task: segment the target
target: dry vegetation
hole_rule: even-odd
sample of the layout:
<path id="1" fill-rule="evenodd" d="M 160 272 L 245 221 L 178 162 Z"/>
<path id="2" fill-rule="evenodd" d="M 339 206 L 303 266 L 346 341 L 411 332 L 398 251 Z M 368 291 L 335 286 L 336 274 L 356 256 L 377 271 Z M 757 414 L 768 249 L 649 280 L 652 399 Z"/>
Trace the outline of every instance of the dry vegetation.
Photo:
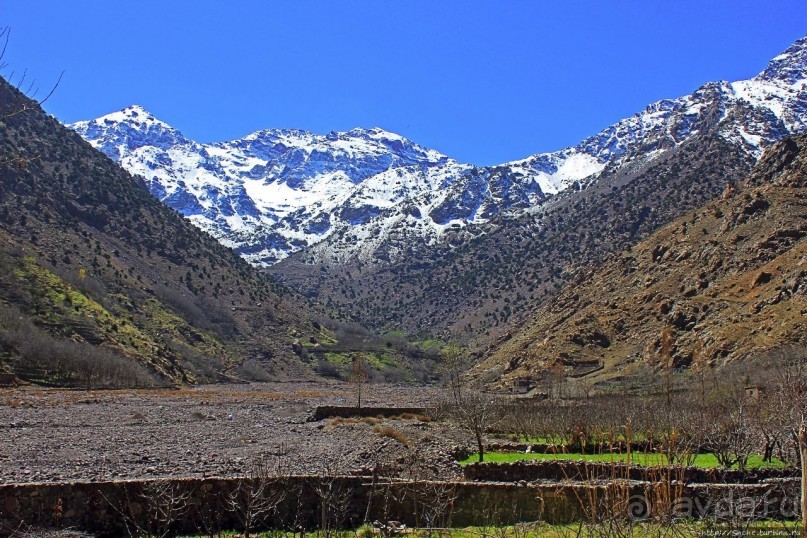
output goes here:
<path id="1" fill-rule="evenodd" d="M 565 376 L 584 372 L 599 363 L 605 368 L 586 377 L 591 383 L 639 372 L 648 365 L 662 372 L 685 368 L 716 368 L 732 360 L 747 358 L 762 351 L 804 342 L 807 311 L 806 263 L 807 251 L 807 136 L 776 143 L 765 155 L 746 184 L 727 189 L 724 196 L 662 228 L 637 246 L 582 274 L 553 301 L 540 310 L 490 353 L 476 369 L 477 379 L 512 385 L 520 379 L 536 381 L 550 376 L 555 367 Z"/>

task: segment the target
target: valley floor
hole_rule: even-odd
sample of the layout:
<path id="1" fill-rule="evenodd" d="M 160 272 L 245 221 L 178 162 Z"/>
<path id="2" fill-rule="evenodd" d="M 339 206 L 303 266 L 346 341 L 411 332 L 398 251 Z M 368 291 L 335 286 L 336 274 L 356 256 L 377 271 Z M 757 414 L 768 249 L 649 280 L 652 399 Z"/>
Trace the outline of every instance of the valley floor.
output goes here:
<path id="1" fill-rule="evenodd" d="M 390 419 L 363 421 L 325 420 L 309 421 L 315 406 L 355 404 L 355 387 L 345 383 L 324 384 L 299 382 L 204 386 L 177 390 L 77 391 L 32 387 L 0 389 L 0 483 L 10 483 L 108 480 L 132 478 L 233 476 L 247 473 L 252 463 L 261 460 L 289 474 L 349 474 L 371 470 L 376 465 L 388 465 L 414 447 L 435 463 L 441 477 L 459 476 L 459 467 L 449 455 L 450 446 L 462 439 L 441 425 L 412 419 Z M 438 396 L 438 389 L 384 385 L 366 386 L 363 406 L 424 406 Z"/>

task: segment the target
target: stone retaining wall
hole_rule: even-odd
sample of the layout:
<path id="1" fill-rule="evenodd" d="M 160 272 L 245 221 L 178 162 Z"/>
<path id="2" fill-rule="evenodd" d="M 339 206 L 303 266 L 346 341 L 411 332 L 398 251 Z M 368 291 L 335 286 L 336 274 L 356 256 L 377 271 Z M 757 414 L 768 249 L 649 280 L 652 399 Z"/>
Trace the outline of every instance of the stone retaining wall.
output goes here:
<path id="1" fill-rule="evenodd" d="M 800 470 L 795 468 L 777 469 L 760 469 L 743 471 L 694 467 L 681 468 L 630 466 L 619 464 L 572 461 L 523 461 L 508 463 L 496 463 L 490 462 L 474 463 L 463 466 L 463 475 L 467 480 L 510 482 L 526 481 L 528 482 L 546 480 L 555 481 L 571 480 L 576 481 L 603 480 L 618 478 L 652 482 L 667 477 L 687 483 L 712 484 L 754 484 L 773 479 L 801 478 Z"/>
<path id="2" fill-rule="evenodd" d="M 4 387 L 15 386 L 19 385 L 19 380 L 15 374 L 7 373 L 0 373 L 0 387 Z"/>
<path id="3" fill-rule="evenodd" d="M 798 515 L 798 481 L 783 481 L 764 484 L 730 485 L 699 484 L 686 486 L 632 481 L 543 483 L 406 482 L 381 480 L 368 477 L 287 477 L 267 479 L 190 479 L 81 483 L 0 485 L 0 537 L 32 526 L 38 528 L 69 528 L 106 536 L 120 536 L 136 528 L 135 534 L 162 534 L 167 527 L 173 532 L 207 534 L 214 530 L 244 529 L 238 514 L 247 504 L 250 491 L 261 490 L 263 498 L 274 499 L 272 509 L 252 529 L 354 528 L 368 521 L 401 521 L 411 526 L 431 527 L 510 524 L 522 521 L 543 520 L 552 523 L 568 522 L 628 511 L 637 518 L 652 511 L 667 510 L 680 499 L 686 517 L 705 517 L 714 511 L 743 504 L 742 499 L 752 500 L 749 514 L 767 518 L 794 517 Z M 160 520 L 155 513 L 170 513 L 171 517 Z M 782 500 L 795 500 L 795 506 Z"/>
<path id="4" fill-rule="evenodd" d="M 287 528 L 357 527 L 367 521 L 399 520 L 413 526 L 478 525 L 481 517 L 506 523 L 549 517 L 560 520 L 572 520 L 578 516 L 574 501 L 566 493 L 515 484 L 493 484 L 430 482 L 384 482 L 365 477 L 291 477 L 264 481 L 266 496 L 278 500 L 269 517 L 262 524 L 263 528 Z M 71 528 L 104 535 L 120 535 L 134 525 L 157 533 L 162 523 L 149 517 L 159 507 L 164 512 L 173 508 L 177 515 L 170 528 L 182 532 L 204 532 L 213 526 L 219 529 L 242 529 L 237 513 L 227 499 L 238 499 L 245 506 L 249 489 L 262 483 L 256 479 L 176 479 L 164 480 L 82 483 L 0 485 L 0 537 L 30 525 L 41 528 Z"/>
<path id="5" fill-rule="evenodd" d="M 524 453 L 528 450 L 532 453 L 578 453 L 581 449 L 580 447 L 545 443 L 532 443 L 509 441 L 499 441 L 486 444 L 484 449 L 488 452 L 520 452 Z M 614 453 L 623 454 L 627 452 L 627 445 L 623 442 L 615 443 L 590 444 L 585 446 L 585 453 L 590 454 L 595 454 Z M 658 446 L 648 442 L 638 441 L 631 442 L 631 451 L 636 453 L 643 452 L 651 452 Z"/>
<path id="6" fill-rule="evenodd" d="M 316 421 L 328 418 L 372 417 L 382 417 L 387 418 L 406 414 L 431 416 L 434 412 L 434 408 L 420 407 L 366 407 L 344 406 L 317 406 L 310 420 Z"/>

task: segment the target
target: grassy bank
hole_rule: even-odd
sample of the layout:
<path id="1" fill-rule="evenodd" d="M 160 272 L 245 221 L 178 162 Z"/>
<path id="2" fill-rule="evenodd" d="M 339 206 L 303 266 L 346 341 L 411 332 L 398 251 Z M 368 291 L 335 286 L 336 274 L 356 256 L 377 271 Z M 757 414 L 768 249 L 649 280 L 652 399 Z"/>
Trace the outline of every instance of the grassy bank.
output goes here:
<path id="1" fill-rule="evenodd" d="M 484 455 L 485 462 L 505 463 L 519 461 L 553 461 L 560 460 L 598 462 L 602 463 L 627 462 L 627 454 L 612 453 L 600 454 L 562 453 L 555 454 L 507 452 L 491 452 Z M 660 466 L 667 465 L 667 459 L 664 454 L 654 453 L 631 453 L 631 464 L 646 466 Z M 749 458 L 746 468 L 750 469 L 767 468 L 785 468 L 785 463 L 774 458 L 772 462 L 763 461 L 762 456 L 754 455 Z M 715 455 L 711 453 L 704 453 L 696 456 L 692 465 L 703 468 L 716 468 L 720 465 Z M 480 461 L 477 453 L 459 462 L 463 465 Z"/>

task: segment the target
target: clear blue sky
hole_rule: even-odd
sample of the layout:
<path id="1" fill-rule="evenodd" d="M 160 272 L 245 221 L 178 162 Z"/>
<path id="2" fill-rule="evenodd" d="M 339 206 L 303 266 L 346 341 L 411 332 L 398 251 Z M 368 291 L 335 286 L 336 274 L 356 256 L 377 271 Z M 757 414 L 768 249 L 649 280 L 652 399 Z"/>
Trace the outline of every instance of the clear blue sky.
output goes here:
<path id="1" fill-rule="evenodd" d="M 65 69 L 64 81 L 44 108 L 64 122 L 92 118 L 137 103 L 198 141 L 229 140 L 265 127 L 300 128 L 318 132 L 376 126 L 394 131 L 467 163 L 494 164 L 571 145 L 660 98 L 683 96 L 709 80 L 747 78 L 759 72 L 769 60 L 807 32 L 807 1 L 576 1 L 373 0 L 311 1 L 141 0 L 0 0 L 0 24 L 13 27 L 4 75 L 26 68 L 45 88 Z"/>

